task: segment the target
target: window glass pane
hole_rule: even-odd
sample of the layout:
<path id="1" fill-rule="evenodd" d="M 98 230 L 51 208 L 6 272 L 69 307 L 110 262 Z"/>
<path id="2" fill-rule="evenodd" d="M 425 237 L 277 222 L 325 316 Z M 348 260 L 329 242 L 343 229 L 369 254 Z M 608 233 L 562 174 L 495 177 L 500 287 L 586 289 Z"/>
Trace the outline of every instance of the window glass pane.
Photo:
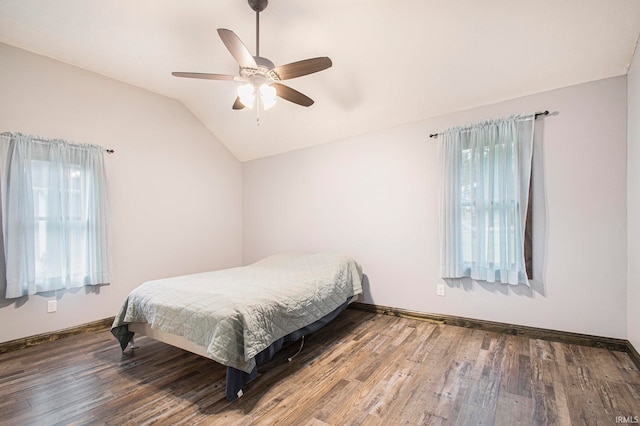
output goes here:
<path id="1" fill-rule="evenodd" d="M 72 165 L 69 170 L 68 174 L 69 182 L 68 190 L 69 204 L 69 219 L 80 220 L 83 215 L 82 205 L 83 207 L 83 194 L 81 185 L 83 176 L 80 166 L 76 165 Z"/>
<path id="2" fill-rule="evenodd" d="M 36 260 L 35 265 L 35 272 L 36 280 L 39 281 L 43 280 L 47 275 L 47 264 L 46 260 L 47 248 L 47 224 L 45 220 L 37 220 L 35 223 Z"/>
<path id="3" fill-rule="evenodd" d="M 51 192 L 51 162 L 39 160 L 31 160 L 30 164 L 32 175 L 32 182 L 34 194 L 34 225 L 36 252 L 36 280 L 41 281 L 68 276 L 73 280 L 83 280 L 86 275 L 87 238 L 86 231 L 87 220 L 84 213 L 84 207 L 85 196 L 82 183 L 85 174 L 79 165 L 71 165 L 63 175 L 65 185 L 54 193 Z M 62 256 L 62 251 L 69 255 Z M 59 207 L 64 204 L 64 208 Z"/>
<path id="4" fill-rule="evenodd" d="M 486 250 L 487 260 L 495 265 L 497 269 L 510 269 L 512 265 L 500 265 L 506 259 L 515 259 L 518 236 L 515 223 L 503 223 L 505 218 L 518 212 L 519 194 L 512 192 L 499 192 L 501 187 L 500 182 L 504 175 L 513 174 L 513 170 L 502 170 L 498 168 L 489 173 L 492 155 L 506 167 L 506 156 L 510 152 L 505 143 L 499 143 L 492 146 L 483 146 L 476 149 L 468 148 L 462 150 L 460 176 L 461 229 L 462 259 L 464 263 L 472 263 L 478 259 L 478 248 L 482 247 Z M 478 172 L 473 165 L 482 165 L 481 173 L 485 199 L 490 202 L 477 204 L 474 196 L 478 183 L 475 179 Z M 525 242 L 525 250 L 530 251 L 531 242 L 530 233 Z M 510 168 L 515 167 L 515 161 L 509 161 Z M 484 232 L 479 232 L 478 225 L 483 225 Z M 483 244 L 479 240 L 484 233 Z M 532 226 L 529 220 L 527 227 Z M 526 259 L 530 262 L 530 257 Z"/>
<path id="5" fill-rule="evenodd" d="M 48 191 L 49 169 L 49 163 L 44 161 L 32 160 L 30 163 L 32 174 L 32 183 L 34 195 L 34 208 L 36 217 L 43 217 L 47 216 L 47 203 Z"/>

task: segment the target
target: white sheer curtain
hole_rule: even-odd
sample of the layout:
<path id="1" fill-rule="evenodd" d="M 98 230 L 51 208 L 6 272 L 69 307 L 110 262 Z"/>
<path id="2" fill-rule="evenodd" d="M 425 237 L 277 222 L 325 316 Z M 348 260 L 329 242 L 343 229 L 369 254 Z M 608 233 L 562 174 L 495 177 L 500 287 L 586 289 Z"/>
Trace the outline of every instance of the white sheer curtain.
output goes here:
<path id="1" fill-rule="evenodd" d="M 2 198 L 2 226 L 5 258 L 6 284 L 6 298 L 15 298 L 36 293 L 91 285 L 106 284 L 111 281 L 110 237 L 110 221 L 107 185 L 103 157 L 104 148 L 94 145 L 78 145 L 59 140 L 47 140 L 17 133 L 3 133 L 0 137 L 0 187 Z"/>
<path id="2" fill-rule="evenodd" d="M 479 280 L 512 284 L 528 284 L 524 255 L 524 233 L 530 181 L 534 122 L 535 116 L 531 114 L 510 117 L 484 122 L 468 127 L 457 127 L 446 130 L 443 135 L 440 150 L 442 165 L 441 212 L 441 277 L 446 278 L 468 277 Z"/>

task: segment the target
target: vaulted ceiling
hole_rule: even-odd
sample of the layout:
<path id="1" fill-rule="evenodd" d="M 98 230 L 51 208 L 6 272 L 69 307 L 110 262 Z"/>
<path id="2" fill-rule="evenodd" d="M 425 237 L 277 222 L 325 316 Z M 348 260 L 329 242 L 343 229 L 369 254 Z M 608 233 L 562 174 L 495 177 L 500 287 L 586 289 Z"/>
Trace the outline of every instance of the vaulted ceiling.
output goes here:
<path id="1" fill-rule="evenodd" d="M 260 54 L 278 65 L 318 56 L 330 56 L 334 65 L 328 70 L 286 81 L 288 85 L 312 98 L 316 103 L 307 109 L 281 99 L 271 110 L 261 112 L 258 127 L 255 110 L 232 111 L 237 82 L 182 79 L 171 76 L 171 71 L 186 71 L 237 74 L 239 68 L 216 33 L 217 28 L 231 29 L 242 39 L 249 50 L 255 55 L 255 13 L 245 0 L 0 0 L 0 41 L 180 100 L 241 162 L 512 98 L 626 73 L 640 34 L 640 0 L 460 0 L 346 1 L 272 0 L 260 16 Z"/>

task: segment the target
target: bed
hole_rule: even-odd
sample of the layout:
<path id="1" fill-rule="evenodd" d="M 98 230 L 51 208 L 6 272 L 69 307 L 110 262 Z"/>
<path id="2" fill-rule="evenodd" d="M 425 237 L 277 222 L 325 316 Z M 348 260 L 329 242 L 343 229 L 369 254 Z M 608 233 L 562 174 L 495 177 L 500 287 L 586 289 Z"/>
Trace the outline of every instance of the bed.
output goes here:
<path id="1" fill-rule="evenodd" d="M 352 258 L 334 253 L 282 254 L 271 256 L 246 266 L 145 282 L 130 293 L 121 306 L 110 331 L 118 339 L 123 352 L 136 334 L 144 335 L 212 359 L 227 366 L 226 397 L 231 402 L 242 396 L 244 386 L 258 375 L 258 367 L 269 360 L 288 342 L 296 341 L 317 330 L 335 318 L 356 297 L 362 293 L 362 268 Z"/>

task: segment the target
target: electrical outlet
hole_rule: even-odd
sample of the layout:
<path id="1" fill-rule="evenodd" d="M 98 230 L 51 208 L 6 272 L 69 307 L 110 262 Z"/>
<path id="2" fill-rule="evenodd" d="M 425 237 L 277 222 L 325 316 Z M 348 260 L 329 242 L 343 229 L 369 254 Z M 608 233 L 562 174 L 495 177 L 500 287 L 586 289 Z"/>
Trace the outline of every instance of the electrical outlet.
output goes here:
<path id="1" fill-rule="evenodd" d="M 57 300 L 49 300 L 47 304 L 47 312 L 49 313 L 56 312 L 57 310 Z"/>
<path id="2" fill-rule="evenodd" d="M 437 287 L 437 295 L 440 296 L 445 296 L 445 288 L 444 284 L 438 284 Z"/>

